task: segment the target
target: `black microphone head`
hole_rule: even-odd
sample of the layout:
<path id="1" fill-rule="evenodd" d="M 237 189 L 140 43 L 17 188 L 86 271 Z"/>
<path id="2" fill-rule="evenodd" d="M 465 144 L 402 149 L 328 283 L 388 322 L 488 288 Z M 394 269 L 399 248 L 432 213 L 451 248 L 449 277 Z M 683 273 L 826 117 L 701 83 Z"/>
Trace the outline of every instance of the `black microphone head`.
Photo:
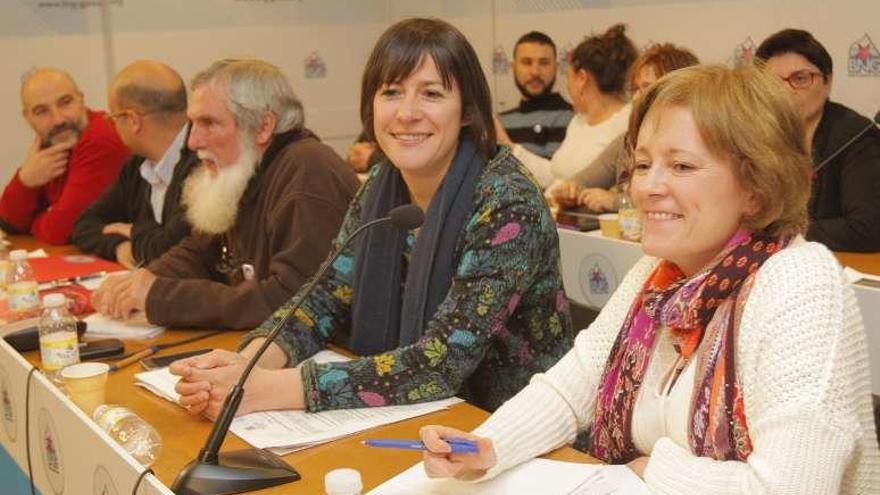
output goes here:
<path id="1" fill-rule="evenodd" d="M 394 208 L 389 212 L 389 216 L 393 225 L 398 228 L 410 230 L 421 226 L 424 221 L 424 214 L 420 207 L 414 204 L 406 204 Z"/>

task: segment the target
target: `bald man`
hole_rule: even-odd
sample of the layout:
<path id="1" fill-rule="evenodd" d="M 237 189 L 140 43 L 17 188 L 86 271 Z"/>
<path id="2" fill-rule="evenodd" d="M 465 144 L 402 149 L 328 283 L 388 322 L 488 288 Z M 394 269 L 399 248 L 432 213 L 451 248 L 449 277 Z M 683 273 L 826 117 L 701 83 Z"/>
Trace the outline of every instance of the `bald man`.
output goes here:
<path id="1" fill-rule="evenodd" d="M 123 162 L 130 153 L 106 120 L 104 112 L 88 110 L 85 105 L 83 95 L 69 74 L 60 69 L 33 69 L 22 78 L 21 94 L 22 114 L 36 135 L 27 156 L 0 197 L 0 228 L 8 232 L 21 234 L 28 233 L 49 244 L 65 244 L 78 217 L 116 178 Z"/>
<path id="2" fill-rule="evenodd" d="M 196 154 L 187 148 L 188 121 L 186 116 L 187 96 L 184 83 L 178 73 L 163 63 L 145 60 L 132 63 L 119 72 L 112 82 L 108 94 L 110 120 L 123 141 L 133 152 L 117 179 L 77 221 L 72 238 L 73 242 L 81 249 L 132 267 L 148 263 L 175 245 L 191 231 L 181 201 L 183 183 L 198 162 Z"/>

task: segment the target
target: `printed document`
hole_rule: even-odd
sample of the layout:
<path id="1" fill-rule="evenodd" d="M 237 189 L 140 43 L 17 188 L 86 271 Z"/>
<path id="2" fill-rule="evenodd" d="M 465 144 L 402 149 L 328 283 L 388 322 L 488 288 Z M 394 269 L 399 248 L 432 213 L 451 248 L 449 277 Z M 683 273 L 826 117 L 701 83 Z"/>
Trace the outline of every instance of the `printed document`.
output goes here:
<path id="1" fill-rule="evenodd" d="M 234 419 L 229 430 L 256 448 L 268 448 L 280 455 L 321 443 L 327 442 L 362 431 L 439 411 L 463 401 L 454 397 L 445 400 L 409 405 L 326 411 L 313 413 L 297 410 L 267 411 L 248 414 Z M 173 390 L 180 377 L 171 374 L 167 367 L 135 374 L 135 383 L 172 402 L 178 403 L 179 395 Z M 323 351 L 312 357 L 318 362 L 343 361 L 349 359 L 332 351 Z"/>

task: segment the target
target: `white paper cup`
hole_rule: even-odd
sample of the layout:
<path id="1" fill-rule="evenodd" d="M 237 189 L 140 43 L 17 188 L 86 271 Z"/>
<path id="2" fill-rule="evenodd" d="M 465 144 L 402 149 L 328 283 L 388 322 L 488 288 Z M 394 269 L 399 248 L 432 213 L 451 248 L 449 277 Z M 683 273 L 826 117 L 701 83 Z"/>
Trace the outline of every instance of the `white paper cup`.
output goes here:
<path id="1" fill-rule="evenodd" d="M 87 362 L 67 366 L 61 370 L 61 376 L 66 389 L 70 397 L 89 417 L 97 407 L 105 403 L 105 392 L 109 369 L 109 365 L 105 363 L 93 362 Z"/>

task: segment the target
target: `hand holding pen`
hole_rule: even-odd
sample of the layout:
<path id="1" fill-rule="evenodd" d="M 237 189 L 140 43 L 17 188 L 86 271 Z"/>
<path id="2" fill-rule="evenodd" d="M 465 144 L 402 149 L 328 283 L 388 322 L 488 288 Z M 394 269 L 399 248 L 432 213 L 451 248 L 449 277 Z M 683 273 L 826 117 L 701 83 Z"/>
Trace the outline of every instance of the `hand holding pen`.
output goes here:
<path id="1" fill-rule="evenodd" d="M 442 478 L 451 477 L 459 479 L 474 479 L 482 476 L 497 463 L 493 442 L 488 438 L 482 437 L 450 427 L 432 425 L 420 428 L 421 443 L 426 447 L 423 456 L 424 466 L 428 476 L 434 478 Z M 463 440 L 476 446 L 476 452 L 457 452 L 454 443 L 459 443 Z"/>

